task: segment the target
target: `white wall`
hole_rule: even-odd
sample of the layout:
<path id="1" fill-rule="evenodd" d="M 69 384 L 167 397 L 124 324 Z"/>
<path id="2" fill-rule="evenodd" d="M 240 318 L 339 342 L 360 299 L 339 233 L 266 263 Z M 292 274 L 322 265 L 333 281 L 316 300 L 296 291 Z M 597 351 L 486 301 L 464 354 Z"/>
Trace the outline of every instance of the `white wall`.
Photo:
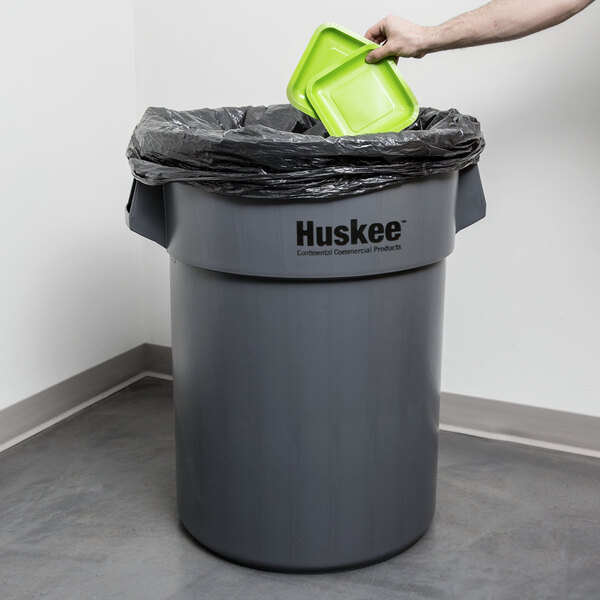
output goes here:
<path id="1" fill-rule="evenodd" d="M 132 2 L 112 0 L 97 3 L 56 0 L 52 2 L 22 0 L 2 3 L 0 11 L 0 166 L 2 185 L 2 216 L 0 220 L 0 356 L 0 409 L 144 342 L 143 322 L 140 315 L 142 248 L 143 242 L 125 228 L 123 211 L 130 185 L 130 175 L 124 154 L 129 136 L 136 121 Z"/>
<path id="2" fill-rule="evenodd" d="M 596 33 L 600 7 L 594 4 L 571 21 L 527 39 L 499 45 L 431 55 L 421 60 L 401 60 L 399 66 L 422 104 L 442 108 L 455 107 L 480 119 L 488 145 L 480 165 L 489 204 L 488 219 L 459 234 L 455 252 L 449 259 L 442 389 L 451 392 L 600 416 L 598 375 L 600 328 L 600 206 L 598 156 L 600 91 L 598 77 L 600 38 Z M 483 2 L 465 0 L 400 3 L 378 0 L 362 2 L 308 0 L 296 11 L 290 3 L 232 0 L 225 4 L 180 0 L 135 0 L 138 115 L 148 104 L 176 108 L 285 102 L 285 86 L 314 28 L 322 22 L 337 21 L 360 33 L 391 11 L 423 24 L 435 24 Z M 168 265 L 166 254 L 148 243 L 145 248 L 145 297 L 152 299 L 147 326 L 151 342 L 169 344 Z"/>
<path id="3" fill-rule="evenodd" d="M 285 102 L 285 85 L 315 26 L 326 21 L 337 21 L 359 32 L 393 10 L 424 24 L 433 24 L 480 3 L 466 0 L 397 4 L 387 2 L 305 1 L 299 11 L 287 3 L 232 0 L 225 5 L 188 0 L 112 0 L 100 3 L 22 1 L 2 4 L 0 19 L 1 92 L 0 101 L 2 199 L 0 293 L 0 409 L 145 341 L 170 345 L 168 259 L 164 250 L 129 233 L 123 222 L 123 208 L 131 179 L 123 153 L 132 128 L 148 105 L 182 108 Z M 598 64 L 600 40 L 596 33 L 600 7 L 595 4 L 569 22 L 525 40 L 401 61 L 400 67 L 423 106 L 456 107 L 481 119 L 488 144 L 480 165 L 489 204 L 488 219 L 458 235 L 456 250 L 449 260 L 443 378 L 445 391 L 600 416 L 597 379 L 600 293 L 600 211 L 596 140 L 600 138 Z"/>

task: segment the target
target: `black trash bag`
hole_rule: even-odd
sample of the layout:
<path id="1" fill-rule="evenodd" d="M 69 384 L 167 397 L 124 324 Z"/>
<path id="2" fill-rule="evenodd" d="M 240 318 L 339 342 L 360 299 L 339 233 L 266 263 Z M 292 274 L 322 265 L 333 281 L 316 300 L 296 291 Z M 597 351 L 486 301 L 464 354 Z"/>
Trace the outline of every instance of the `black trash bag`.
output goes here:
<path id="1" fill-rule="evenodd" d="M 187 111 L 176 111 L 163 108 L 148 108 L 133 133 L 126 153 L 133 175 L 138 181 L 150 185 L 179 182 L 202 186 L 212 191 L 230 195 L 260 198 L 314 199 L 362 194 L 401 184 L 420 177 L 460 170 L 477 162 L 485 144 L 478 120 L 453 109 L 444 111 L 422 107 L 415 123 L 401 132 L 337 137 L 329 137 L 321 122 L 284 103 L 273 106 L 210 108 Z"/>

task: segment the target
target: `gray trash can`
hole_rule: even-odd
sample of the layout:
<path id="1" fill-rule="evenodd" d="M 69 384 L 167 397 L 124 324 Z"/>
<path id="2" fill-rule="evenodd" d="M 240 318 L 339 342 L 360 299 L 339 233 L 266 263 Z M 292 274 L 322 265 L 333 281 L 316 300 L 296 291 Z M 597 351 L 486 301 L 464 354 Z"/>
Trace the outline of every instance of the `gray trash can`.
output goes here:
<path id="1" fill-rule="evenodd" d="M 231 560 L 261 568 L 288 571 L 316 571 L 349 568 L 376 562 L 401 552 L 421 537 L 434 517 L 445 259 L 453 250 L 455 231 L 484 216 L 485 204 L 476 165 L 462 171 L 427 177 L 403 185 L 352 197 L 313 201 L 278 201 L 227 196 L 178 182 L 152 187 L 135 182 L 127 209 L 128 223 L 133 230 L 165 246 L 171 257 L 171 293 L 178 502 L 180 520 L 188 531 L 206 547 Z"/>

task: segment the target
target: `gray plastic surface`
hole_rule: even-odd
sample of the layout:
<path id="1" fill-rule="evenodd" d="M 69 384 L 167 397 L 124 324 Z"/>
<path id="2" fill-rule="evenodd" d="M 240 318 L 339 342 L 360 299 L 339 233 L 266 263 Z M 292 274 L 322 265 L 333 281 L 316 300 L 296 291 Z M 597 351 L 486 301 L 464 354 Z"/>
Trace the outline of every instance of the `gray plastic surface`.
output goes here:
<path id="1" fill-rule="evenodd" d="M 441 340 L 445 262 L 380 277 L 327 280 L 278 279 L 236 276 L 193 267 L 172 259 L 171 266 L 172 323 L 179 518 L 190 533 L 204 545 L 230 559 L 262 568 L 289 571 L 318 571 L 352 567 L 380 560 L 403 550 L 423 535 L 433 517 L 435 502 Z"/>
<path id="2" fill-rule="evenodd" d="M 129 200 L 126 207 L 126 223 L 133 231 L 165 247 L 167 243 L 163 190 L 163 186 L 149 186 L 141 184 L 134 179 L 131 190 Z"/>
<path id="3" fill-rule="evenodd" d="M 159 186 L 149 186 L 134 179 L 126 212 L 126 223 L 133 231 L 165 247 L 167 246 L 168 224 L 165 213 L 164 192 L 173 186 L 181 187 L 182 184 L 167 184 Z M 484 218 L 486 213 L 486 203 L 479 173 L 478 165 L 472 165 L 458 172 L 458 184 L 454 206 L 454 215 L 455 231 L 457 232 Z M 250 205 L 250 211 L 254 210 L 252 206 L 268 206 L 269 202 L 282 206 L 291 202 L 287 200 L 281 202 L 244 198 L 213 194 L 216 203 L 220 200 L 228 202 L 232 206 L 239 206 L 243 209 L 244 204 Z M 417 185 L 429 185 L 429 181 L 436 177 L 426 177 L 414 182 L 386 190 L 388 198 L 398 198 L 396 191 Z M 202 188 L 188 186 L 192 190 L 182 194 L 194 197 L 205 197 L 211 193 L 203 189 L 204 194 L 198 195 Z M 356 197 L 364 199 L 377 197 L 377 192 Z M 309 206 L 324 201 L 320 200 L 309 202 L 304 200 L 301 205 Z M 324 203 L 348 201 L 350 197 L 325 201 Z M 456 177 L 455 172 L 444 177 Z"/>
<path id="4" fill-rule="evenodd" d="M 457 193 L 455 215 L 456 233 L 467 227 L 484 218 L 486 213 L 486 204 L 485 197 L 477 164 L 464 168 L 459 173 L 459 177 Z"/>
<path id="5" fill-rule="evenodd" d="M 232 197 L 205 191 L 186 184 L 174 183 L 163 186 L 167 226 L 167 247 L 170 255 L 190 265 L 230 273 L 276 277 L 327 278 L 370 275 L 407 269 L 441 260 L 451 253 L 454 245 L 455 229 L 454 219 L 457 173 L 450 173 L 360 196 L 309 202 L 276 202 L 269 200 Z M 375 224 L 380 226 L 375 239 L 384 238 L 375 244 L 368 237 L 369 228 Z M 334 239 L 334 231 L 340 227 L 346 227 L 349 240 L 339 239 Z M 353 222 L 356 230 L 362 232 L 352 244 L 351 235 Z M 307 232 L 298 244 L 298 227 Z M 385 229 L 391 222 L 390 239 L 385 238 Z"/>
<path id="6" fill-rule="evenodd" d="M 167 247 L 171 257 L 171 289 L 178 502 L 181 522 L 200 543 L 235 561 L 264 568 L 287 571 L 333 570 L 371 563 L 400 552 L 425 533 L 434 513 L 445 258 L 453 250 L 455 230 L 483 217 L 486 208 L 476 166 L 460 173 L 438 175 L 361 196 L 297 202 L 223 196 L 181 183 L 166 184 L 151 196 L 135 184 L 129 209 L 129 227 Z"/>

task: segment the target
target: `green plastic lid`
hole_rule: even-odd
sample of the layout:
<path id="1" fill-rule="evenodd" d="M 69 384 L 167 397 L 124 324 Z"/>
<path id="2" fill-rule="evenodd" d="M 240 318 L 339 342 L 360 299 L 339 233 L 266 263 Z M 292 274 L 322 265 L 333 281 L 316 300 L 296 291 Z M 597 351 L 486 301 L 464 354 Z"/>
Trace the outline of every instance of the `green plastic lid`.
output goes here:
<path id="1" fill-rule="evenodd" d="M 287 97 L 293 106 L 309 115 L 320 119 L 331 135 L 338 136 L 401 131 L 415 121 L 419 112 L 417 100 L 397 69 L 393 59 L 386 59 L 374 64 L 365 63 L 365 56 L 378 45 L 335 23 L 324 23 L 316 29 L 287 86 Z"/>
<path id="2" fill-rule="evenodd" d="M 318 27 L 311 38 L 287 86 L 287 96 L 289 101 L 293 106 L 311 116 L 318 118 L 317 114 L 311 105 L 306 95 L 306 88 L 308 81 L 316 75 L 329 68 L 354 51 L 370 43 L 368 40 L 335 23 L 325 23 Z"/>
<path id="3" fill-rule="evenodd" d="M 377 63 L 369 64 L 365 62 L 366 55 L 375 48 L 377 44 L 368 44 L 360 48 L 327 70 L 313 76 L 307 83 L 306 94 L 311 105 L 331 135 L 337 136 L 400 131 L 412 124 L 418 116 L 419 110 L 417 100 L 398 71 L 393 59 L 385 59 Z"/>

